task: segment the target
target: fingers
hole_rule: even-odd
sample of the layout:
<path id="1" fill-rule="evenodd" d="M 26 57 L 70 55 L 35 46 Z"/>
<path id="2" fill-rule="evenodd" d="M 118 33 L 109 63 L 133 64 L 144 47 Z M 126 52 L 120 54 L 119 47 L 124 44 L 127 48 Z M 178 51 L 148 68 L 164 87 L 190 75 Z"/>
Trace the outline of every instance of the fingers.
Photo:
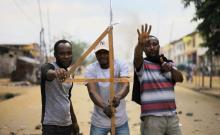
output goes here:
<path id="1" fill-rule="evenodd" d="M 137 29 L 138 37 L 138 44 L 143 44 L 147 43 L 151 30 L 151 25 L 145 24 L 143 25 L 141 25 L 141 30 Z"/>
<path id="2" fill-rule="evenodd" d="M 150 24 L 148 28 L 148 24 L 144 24 L 146 25 L 141 25 L 141 34 L 139 29 L 137 29 L 138 36 L 139 35 L 140 35 L 144 33 L 147 33 L 149 35 L 151 31 L 152 26 Z"/>
<path id="3" fill-rule="evenodd" d="M 151 25 L 149 25 L 149 28 L 147 33 L 149 34 L 147 35 L 150 35 L 151 29 Z"/>
<path id="4" fill-rule="evenodd" d="M 140 32 L 138 28 L 137 30 L 138 36 L 140 36 Z"/>
<path id="5" fill-rule="evenodd" d="M 147 32 L 148 25 L 146 24 L 145 23 L 145 28 L 144 32 Z"/>

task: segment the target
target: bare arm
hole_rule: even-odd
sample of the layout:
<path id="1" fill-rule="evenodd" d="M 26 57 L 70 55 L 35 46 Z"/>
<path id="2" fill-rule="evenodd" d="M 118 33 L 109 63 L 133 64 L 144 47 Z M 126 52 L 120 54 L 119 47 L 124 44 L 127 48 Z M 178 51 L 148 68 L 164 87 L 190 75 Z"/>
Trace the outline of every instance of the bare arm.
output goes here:
<path id="1" fill-rule="evenodd" d="M 47 71 L 46 76 L 47 80 L 54 80 L 56 78 L 56 74 L 55 70 L 50 69 L 50 70 Z"/>
<path id="2" fill-rule="evenodd" d="M 120 100 L 126 97 L 129 92 L 129 82 L 126 82 L 122 84 L 122 88 L 121 89 L 117 94 L 117 95 L 114 96 L 118 97 Z"/>
<path id="3" fill-rule="evenodd" d="M 123 83 L 121 90 L 115 95 L 112 101 L 114 107 L 118 107 L 120 103 L 120 100 L 126 97 L 129 92 L 129 82 L 125 82 L 127 83 Z"/>
<path id="4" fill-rule="evenodd" d="M 96 83 L 89 83 L 86 85 L 88 89 L 89 95 L 94 104 L 98 106 L 103 109 L 105 109 L 103 108 L 107 105 L 103 102 L 103 100 L 100 96 L 97 91 L 97 88 Z"/>
<path id="5" fill-rule="evenodd" d="M 104 103 L 102 98 L 100 96 L 97 91 L 97 88 L 96 83 L 88 83 L 87 86 L 89 94 L 90 97 L 94 104 L 98 106 L 103 109 L 103 111 L 107 117 L 111 118 L 113 113 L 110 105 L 108 103 L 108 105 Z"/>
<path id="6" fill-rule="evenodd" d="M 63 82 L 65 79 L 67 75 L 67 71 L 65 69 L 61 68 L 60 69 L 52 70 L 54 69 L 49 69 L 46 74 L 46 75 L 47 80 L 55 80 L 53 79 L 57 78 L 61 81 Z"/>
<path id="7" fill-rule="evenodd" d="M 144 25 L 142 25 L 141 30 L 141 34 L 138 28 L 137 30 L 138 36 L 138 43 L 135 49 L 134 56 L 134 63 L 133 61 L 134 66 L 136 69 L 140 69 L 141 66 L 143 62 L 143 55 L 144 45 L 146 44 L 151 31 L 151 25 L 150 25 L 148 30 L 148 26 L 146 23 L 144 28 Z"/>
<path id="8" fill-rule="evenodd" d="M 138 44 L 135 48 L 134 57 L 133 63 L 135 68 L 137 69 L 141 69 L 140 68 L 143 62 L 143 48 L 145 46 L 139 43 Z"/>
<path id="9" fill-rule="evenodd" d="M 77 124 L 77 119 L 72 105 L 72 101 L 70 99 L 70 111 L 71 117 L 73 128 L 73 130 L 74 134 L 78 135 L 80 130 L 79 127 L 78 122 Z"/>

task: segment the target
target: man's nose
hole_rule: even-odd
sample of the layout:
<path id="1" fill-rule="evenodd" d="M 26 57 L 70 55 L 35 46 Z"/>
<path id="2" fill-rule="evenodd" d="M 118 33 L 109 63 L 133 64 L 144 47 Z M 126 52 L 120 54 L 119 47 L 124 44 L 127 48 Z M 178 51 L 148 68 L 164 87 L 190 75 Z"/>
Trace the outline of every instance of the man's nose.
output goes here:
<path id="1" fill-rule="evenodd" d="M 154 47 L 151 43 L 150 45 L 150 49 L 153 49 Z"/>
<path id="2" fill-rule="evenodd" d="M 64 58 L 69 58 L 70 55 L 68 54 L 64 54 Z"/>

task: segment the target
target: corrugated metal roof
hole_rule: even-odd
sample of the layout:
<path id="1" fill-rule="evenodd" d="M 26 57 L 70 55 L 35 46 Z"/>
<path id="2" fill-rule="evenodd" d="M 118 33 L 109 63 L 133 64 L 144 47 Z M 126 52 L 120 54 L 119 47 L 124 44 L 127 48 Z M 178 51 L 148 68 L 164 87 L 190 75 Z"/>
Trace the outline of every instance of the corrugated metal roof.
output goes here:
<path id="1" fill-rule="evenodd" d="M 39 45 L 36 43 L 19 43 L 21 44 L 15 43 L 9 43 L 11 44 L 7 43 L 4 43 L 0 44 L 0 46 L 23 46 L 32 45 L 34 44 Z"/>
<path id="2" fill-rule="evenodd" d="M 18 59 L 29 63 L 36 64 L 40 64 L 39 60 L 34 59 L 29 57 L 21 56 L 19 57 L 18 58 Z"/>

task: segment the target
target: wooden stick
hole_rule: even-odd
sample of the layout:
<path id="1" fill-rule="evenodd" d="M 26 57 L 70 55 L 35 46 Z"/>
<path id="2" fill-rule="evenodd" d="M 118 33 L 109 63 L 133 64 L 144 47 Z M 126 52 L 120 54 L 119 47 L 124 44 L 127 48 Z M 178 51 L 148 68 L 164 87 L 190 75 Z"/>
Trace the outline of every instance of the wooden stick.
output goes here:
<path id="1" fill-rule="evenodd" d="M 75 64 L 73 64 L 68 72 L 68 77 L 73 73 L 73 75 L 76 69 L 83 61 L 91 52 L 105 36 L 108 34 L 109 46 L 109 56 L 110 74 L 110 78 L 106 80 L 111 83 L 110 84 L 110 101 L 111 109 L 113 113 L 111 120 L 111 135 L 115 135 L 115 108 L 113 106 L 112 101 L 115 94 L 114 89 L 114 83 L 116 79 L 114 77 L 114 58 L 113 41 L 113 35 L 112 33 L 113 27 L 111 26 L 107 28 L 97 39 L 85 53 L 77 60 Z M 100 80 L 96 79 L 98 80 L 89 80 L 91 81 L 102 81 L 102 79 Z M 83 79 L 79 81 L 86 81 Z M 76 80 L 77 79 L 73 79 L 72 81 Z M 68 81 L 70 79 L 66 80 Z M 87 80 L 88 82 L 88 79 L 86 79 Z"/>
<path id="2" fill-rule="evenodd" d="M 111 120 L 111 135 L 115 135 L 115 108 L 113 106 L 112 102 L 115 94 L 114 89 L 114 57 L 113 42 L 113 36 L 112 32 L 113 28 L 112 26 L 108 34 L 109 46 L 109 57 L 110 73 L 110 78 L 112 81 L 110 83 L 110 104 L 112 112 L 113 112 Z"/>
<path id="3" fill-rule="evenodd" d="M 92 51 L 98 44 L 108 33 L 110 29 L 110 27 L 106 28 L 105 30 L 96 40 L 90 47 L 90 48 L 85 51 L 87 52 L 83 52 L 85 53 L 78 59 L 77 59 L 76 63 L 73 64 L 68 72 L 68 76 L 67 74 L 68 78 L 73 72 L 73 75 L 75 71 L 78 66 L 81 65 L 81 64 L 83 61 Z"/>
<path id="4" fill-rule="evenodd" d="M 114 78 L 113 80 L 109 78 L 103 78 L 95 79 L 81 78 L 77 78 L 75 79 L 68 79 L 64 81 L 67 82 L 93 82 L 91 83 L 96 82 L 112 82 L 110 81 L 115 82 L 130 82 L 129 79 L 130 78 Z"/>

